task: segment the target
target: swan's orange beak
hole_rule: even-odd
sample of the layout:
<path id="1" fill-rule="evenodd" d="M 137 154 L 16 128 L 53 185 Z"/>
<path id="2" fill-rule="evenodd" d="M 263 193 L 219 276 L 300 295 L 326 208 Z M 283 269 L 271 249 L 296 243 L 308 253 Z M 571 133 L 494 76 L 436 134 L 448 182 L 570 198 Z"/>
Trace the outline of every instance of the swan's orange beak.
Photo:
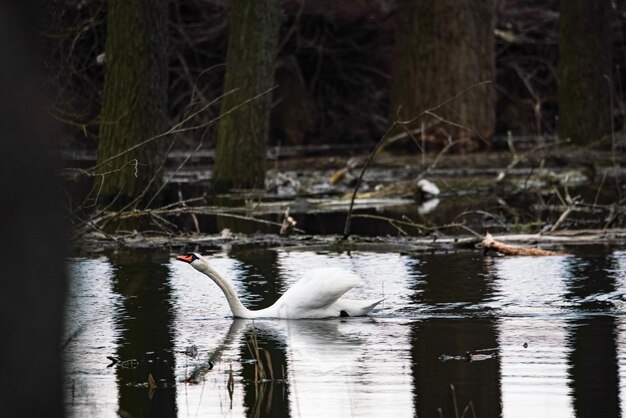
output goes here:
<path id="1" fill-rule="evenodd" d="M 185 256 L 181 255 L 176 257 L 177 260 L 182 261 L 189 263 L 191 263 L 193 260 L 191 255 L 189 255 Z"/>

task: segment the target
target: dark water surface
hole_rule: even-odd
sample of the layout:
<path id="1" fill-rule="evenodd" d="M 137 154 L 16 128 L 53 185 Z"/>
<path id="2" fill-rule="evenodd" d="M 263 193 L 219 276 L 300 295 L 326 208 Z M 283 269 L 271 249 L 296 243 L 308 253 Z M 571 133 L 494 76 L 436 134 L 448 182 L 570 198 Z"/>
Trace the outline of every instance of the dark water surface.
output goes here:
<path id="1" fill-rule="evenodd" d="M 221 416 L 296 417 L 439 417 L 454 417 L 455 396 L 460 414 L 471 401 L 477 417 L 620 417 L 626 394 L 626 251 L 601 247 L 572 248 L 573 255 L 540 258 L 485 257 L 479 252 L 410 255 L 364 252 L 345 254 L 236 247 L 216 249 L 210 257 L 215 268 L 234 283 L 245 304 L 254 309 L 268 306 L 304 272 L 314 267 L 339 266 L 360 274 L 365 286 L 350 293 L 353 298 L 386 297 L 384 305 L 369 317 L 328 320 L 233 320 L 223 295 L 209 279 L 186 264 L 175 261 L 168 251 L 140 250 L 113 252 L 94 258 L 69 259 L 72 285 L 68 308 L 65 352 L 66 366 L 66 407 L 72 417 L 132 416 L 193 417 Z M 259 382 L 248 341 L 256 336 L 267 379 Z M 127 362 L 110 366 L 109 356 Z M 149 375 L 157 388 L 149 389 Z"/>

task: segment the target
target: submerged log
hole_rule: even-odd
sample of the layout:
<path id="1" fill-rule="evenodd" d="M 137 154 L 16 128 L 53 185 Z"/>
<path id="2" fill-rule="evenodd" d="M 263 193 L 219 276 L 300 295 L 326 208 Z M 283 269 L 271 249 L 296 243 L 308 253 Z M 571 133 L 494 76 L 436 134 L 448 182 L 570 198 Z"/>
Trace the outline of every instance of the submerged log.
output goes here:
<path id="1" fill-rule="evenodd" d="M 535 248 L 531 248 L 509 245 L 503 243 L 495 240 L 491 234 L 488 232 L 482 242 L 485 256 L 489 250 L 494 250 L 502 254 L 507 255 L 536 256 L 541 256 L 564 255 L 565 253 L 556 251 L 552 251 Z"/>

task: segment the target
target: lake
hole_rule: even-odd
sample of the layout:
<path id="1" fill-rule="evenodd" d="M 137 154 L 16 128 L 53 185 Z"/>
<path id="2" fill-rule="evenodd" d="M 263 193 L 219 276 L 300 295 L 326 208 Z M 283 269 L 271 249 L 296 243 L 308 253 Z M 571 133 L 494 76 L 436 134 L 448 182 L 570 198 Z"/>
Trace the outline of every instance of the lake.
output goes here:
<path id="1" fill-rule="evenodd" d="M 407 254 L 359 251 L 346 253 L 232 245 L 198 250 L 208 256 L 214 268 L 233 282 L 245 305 L 255 309 L 269 306 L 308 269 L 335 265 L 359 274 L 364 285 L 348 293 L 353 299 L 385 297 L 384 304 L 367 317 L 320 320 L 233 320 L 223 294 L 211 280 L 185 263 L 177 261 L 168 249 L 116 250 L 67 260 L 71 279 L 64 350 L 66 406 L 69 416 L 180 417 L 440 417 L 496 417 L 620 417 L 626 397 L 626 250 L 601 246 L 564 247 L 572 255 L 545 257 L 484 256 L 480 251 Z"/>

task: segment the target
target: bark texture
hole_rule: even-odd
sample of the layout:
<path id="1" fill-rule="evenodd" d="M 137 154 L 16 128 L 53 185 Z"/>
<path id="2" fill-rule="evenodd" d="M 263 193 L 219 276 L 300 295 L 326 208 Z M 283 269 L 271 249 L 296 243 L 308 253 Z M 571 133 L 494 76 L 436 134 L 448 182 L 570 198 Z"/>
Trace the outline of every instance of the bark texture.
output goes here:
<path id="1" fill-rule="evenodd" d="M 597 139 L 611 132 L 610 84 L 612 59 L 610 34 L 611 18 L 611 7 L 610 0 L 567 0 L 560 2 L 559 41 L 559 52 L 560 58 L 558 78 L 558 95 L 559 117 L 558 131 L 561 138 L 571 138 L 573 142 L 581 145 Z"/>
<path id="2" fill-rule="evenodd" d="M 493 36 L 495 17 L 495 0 L 399 0 L 397 5 L 396 46 L 390 115 L 392 121 L 413 119 L 421 113 L 445 102 L 477 83 L 495 78 L 494 40 Z M 450 126 L 433 117 L 421 118 L 413 128 L 425 122 L 429 132 L 439 138 L 473 136 L 472 130 L 487 140 L 493 135 L 495 122 L 494 108 L 495 104 L 493 85 L 488 85 L 474 89 L 434 112 L 449 121 L 471 128 L 471 130 Z"/>
<path id="3" fill-rule="evenodd" d="M 108 0 L 107 35 L 105 50 L 106 70 L 98 152 L 98 164 L 102 164 L 99 171 L 105 174 L 100 195 L 100 203 L 106 204 L 119 195 L 117 207 L 141 196 L 146 189 L 156 189 L 161 178 L 157 172 L 161 146 L 158 141 L 153 141 L 117 158 L 109 159 L 164 131 L 166 123 L 167 86 L 167 2 L 163 0 Z"/>
<path id="4" fill-rule="evenodd" d="M 224 93 L 237 89 L 223 99 L 221 111 L 223 115 L 228 112 L 220 121 L 215 156 L 214 179 L 214 189 L 219 192 L 234 189 L 264 188 L 266 165 L 266 146 L 272 95 L 268 94 L 238 108 L 244 102 L 271 88 L 273 84 L 275 59 L 281 15 L 278 0 L 233 0 L 229 17 L 229 38 Z"/>

